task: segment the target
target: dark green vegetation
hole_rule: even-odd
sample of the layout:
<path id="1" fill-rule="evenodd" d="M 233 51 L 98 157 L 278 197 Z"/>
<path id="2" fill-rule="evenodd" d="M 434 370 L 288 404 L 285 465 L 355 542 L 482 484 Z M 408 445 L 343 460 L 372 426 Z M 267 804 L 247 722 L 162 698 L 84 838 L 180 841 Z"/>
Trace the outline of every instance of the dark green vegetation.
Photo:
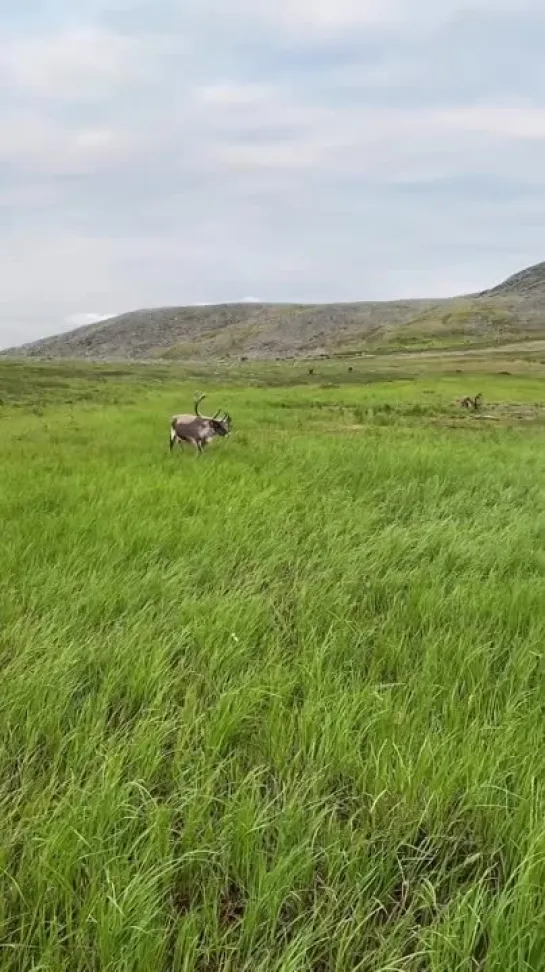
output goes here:
<path id="1" fill-rule="evenodd" d="M 194 371 L 166 367 L 103 367 L 0 363 L 0 521 L 3 527 L 0 584 L 0 732 L 0 968 L 9 972 L 270 972 L 432 972 L 542 969 L 545 952 L 544 540 L 545 426 L 544 366 L 528 354 L 524 360 L 477 358 L 459 363 L 392 360 L 321 363 L 312 377 L 303 363 Z M 170 413 L 190 407 L 196 389 L 208 391 L 207 406 L 229 408 L 236 432 L 197 461 L 191 451 L 167 453 Z M 483 418 L 459 411 L 456 397 L 484 393 Z"/>
<path id="2" fill-rule="evenodd" d="M 174 307 L 134 311 L 105 322 L 86 326 L 15 350 L 13 354 L 34 357 L 113 360 L 162 359 L 176 361 L 253 358 L 276 358 L 334 356 L 429 348 L 472 348 L 545 338 L 545 263 L 522 272 L 494 289 L 475 295 L 438 301 L 432 300 L 313 305 L 263 304 L 237 304 L 200 307 Z"/>

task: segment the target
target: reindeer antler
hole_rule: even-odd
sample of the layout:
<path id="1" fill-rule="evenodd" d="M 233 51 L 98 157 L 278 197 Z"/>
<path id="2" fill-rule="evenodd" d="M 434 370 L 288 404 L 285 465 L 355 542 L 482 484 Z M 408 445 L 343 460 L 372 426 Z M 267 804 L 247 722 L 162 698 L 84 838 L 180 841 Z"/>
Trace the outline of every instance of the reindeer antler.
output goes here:
<path id="1" fill-rule="evenodd" d="M 230 415 L 224 410 L 218 410 L 213 417 L 214 419 L 218 419 L 219 422 L 225 422 L 230 423 L 231 421 Z"/>
<path id="2" fill-rule="evenodd" d="M 195 411 L 196 416 L 201 417 L 199 411 L 199 406 L 200 404 L 206 396 L 205 392 L 201 394 L 196 393 L 195 397 L 195 401 L 194 405 Z"/>

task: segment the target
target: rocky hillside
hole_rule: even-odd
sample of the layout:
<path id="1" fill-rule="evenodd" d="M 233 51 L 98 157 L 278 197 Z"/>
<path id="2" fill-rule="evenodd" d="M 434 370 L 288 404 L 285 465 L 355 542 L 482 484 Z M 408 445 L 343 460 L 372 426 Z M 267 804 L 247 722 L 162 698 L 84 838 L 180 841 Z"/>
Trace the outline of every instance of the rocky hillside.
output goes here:
<path id="1" fill-rule="evenodd" d="M 195 360 L 211 358 L 284 358 L 306 356 L 333 355 L 415 348 L 477 346 L 545 336 L 545 262 L 522 271 L 499 285 L 481 293 L 452 299 L 305 305 L 244 303 L 197 307 L 172 307 L 136 311 L 7 351 L 6 355 L 22 357 L 116 360 Z"/>
<path id="2" fill-rule="evenodd" d="M 502 296 L 525 298 L 545 299 L 545 261 L 516 273 L 500 284 L 484 292 L 480 296 L 489 297 Z"/>

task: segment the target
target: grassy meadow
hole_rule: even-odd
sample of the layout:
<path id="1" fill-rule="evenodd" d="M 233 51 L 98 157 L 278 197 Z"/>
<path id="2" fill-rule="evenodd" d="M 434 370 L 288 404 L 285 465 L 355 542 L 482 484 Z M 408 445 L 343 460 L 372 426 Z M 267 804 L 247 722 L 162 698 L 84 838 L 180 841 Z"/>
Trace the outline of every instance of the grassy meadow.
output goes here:
<path id="1" fill-rule="evenodd" d="M 0 363 L 0 969 L 4 972 L 467 972 L 545 969 L 545 367 L 536 359 L 402 362 L 319 363 L 311 376 L 305 363 L 195 368 Z M 168 453 L 168 424 L 172 412 L 190 410 L 195 390 L 208 392 L 202 410 L 228 408 L 235 430 L 198 460 L 190 448 Z M 483 391 L 485 418 L 460 412 L 456 397 Z"/>

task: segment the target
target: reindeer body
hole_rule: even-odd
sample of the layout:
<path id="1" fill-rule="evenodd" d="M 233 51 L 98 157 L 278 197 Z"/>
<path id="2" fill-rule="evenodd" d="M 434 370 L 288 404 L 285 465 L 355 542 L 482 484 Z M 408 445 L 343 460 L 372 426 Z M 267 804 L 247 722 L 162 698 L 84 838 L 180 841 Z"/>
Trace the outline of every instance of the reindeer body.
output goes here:
<path id="1" fill-rule="evenodd" d="M 217 417 L 219 413 L 211 417 L 201 416 L 198 411 L 199 402 L 206 396 L 202 395 L 195 401 L 195 414 L 181 414 L 172 417 L 170 428 L 170 451 L 176 443 L 186 442 L 192 444 L 200 455 L 204 447 L 217 436 L 224 437 L 230 433 L 231 418 L 226 412 L 221 418 Z"/>
<path id="2" fill-rule="evenodd" d="M 480 409 L 483 397 L 481 392 L 475 398 L 471 398 L 471 396 L 467 396 L 460 401 L 460 406 L 463 408 L 470 409 L 470 408 L 476 411 Z"/>

